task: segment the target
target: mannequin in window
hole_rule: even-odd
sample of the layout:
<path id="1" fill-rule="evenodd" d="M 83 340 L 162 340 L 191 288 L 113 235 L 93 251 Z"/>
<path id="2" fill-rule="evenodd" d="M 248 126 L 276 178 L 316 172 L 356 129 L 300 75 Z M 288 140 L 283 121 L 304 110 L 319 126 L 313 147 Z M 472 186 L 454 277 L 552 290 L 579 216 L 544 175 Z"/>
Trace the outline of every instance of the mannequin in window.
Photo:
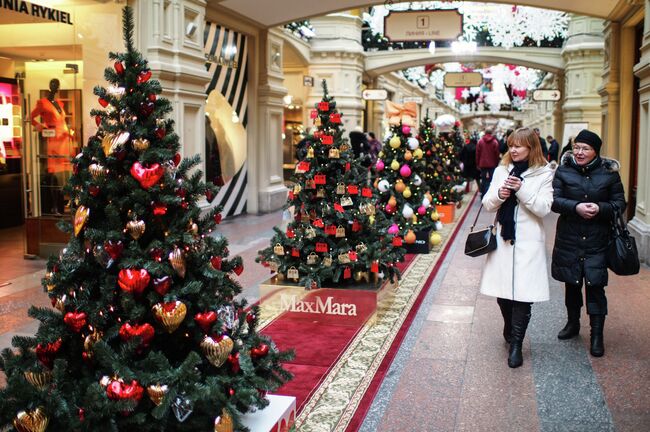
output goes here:
<path id="1" fill-rule="evenodd" d="M 64 105 L 56 96 L 60 87 L 60 81 L 55 78 L 50 81 L 48 95 L 38 100 L 36 106 L 31 113 L 31 123 L 42 138 L 45 153 L 47 157 L 47 175 L 42 176 L 45 184 L 50 187 L 51 208 L 44 207 L 44 211 L 50 211 L 55 214 L 61 213 L 63 208 L 63 199 L 61 188 L 66 180 L 66 174 L 70 172 L 71 167 L 70 160 L 74 155 L 72 154 L 71 132 L 66 123 Z"/>

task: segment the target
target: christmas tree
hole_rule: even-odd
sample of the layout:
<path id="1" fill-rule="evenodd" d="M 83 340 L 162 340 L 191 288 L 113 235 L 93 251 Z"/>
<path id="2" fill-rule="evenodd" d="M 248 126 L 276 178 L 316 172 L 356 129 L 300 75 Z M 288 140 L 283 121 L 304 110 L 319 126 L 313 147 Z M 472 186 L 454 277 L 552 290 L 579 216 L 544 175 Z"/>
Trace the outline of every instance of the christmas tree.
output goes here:
<path id="1" fill-rule="evenodd" d="M 323 79 L 323 98 L 310 113 L 317 128 L 306 140 L 307 146 L 302 153 L 304 157 L 296 164 L 295 173 L 291 179 L 294 184 L 284 208 L 294 210 L 294 218 L 284 231 L 276 227 L 270 247 L 259 251 L 258 261 L 291 280 L 298 281 L 308 288 L 321 286 L 324 281 L 339 283 L 369 279 L 370 274 L 392 278 L 400 276 L 394 265 L 403 257 L 404 250 L 392 243 L 390 236 L 384 235 L 388 222 L 382 214 L 377 214 L 375 206 L 377 198 L 368 180 L 368 171 L 359 161 L 354 159 L 351 147 L 342 137 L 341 115 L 336 108 L 336 103 L 328 93 L 326 83 Z"/>
<path id="2" fill-rule="evenodd" d="M 375 165 L 375 170 L 378 176 L 375 183 L 380 193 L 380 202 L 382 208 L 392 222 L 387 232 L 395 237 L 395 241 L 399 244 L 401 238 L 407 244 L 413 244 L 416 240 L 416 232 L 435 230 L 434 221 L 436 217 L 435 209 L 432 205 L 432 198 L 423 179 L 426 166 L 423 151 L 417 138 L 413 136 L 411 126 L 400 122 L 391 126 L 391 135 L 385 140 L 383 148 Z"/>
<path id="3" fill-rule="evenodd" d="M 434 205 L 455 204 L 461 201 L 464 189 L 462 185 L 464 181 L 460 164 L 459 153 L 462 146 L 462 138 L 459 131 L 459 126 L 452 116 L 443 115 L 435 122 L 439 124 L 439 133 L 436 137 L 434 126 L 431 120 L 426 116 L 420 125 L 419 138 L 425 153 L 427 166 L 425 180 L 430 189 Z"/>
<path id="4" fill-rule="evenodd" d="M 7 386 L 0 391 L 0 430 L 12 426 L 19 431 L 194 431 L 241 429 L 240 413 L 268 405 L 264 392 L 275 389 L 291 377 L 279 363 L 290 358 L 292 353 L 278 351 L 272 341 L 256 332 L 256 308 L 247 309 L 244 302 L 236 299 L 242 288 L 233 278 L 243 270 L 241 258 L 228 259 L 226 240 L 208 235 L 221 219 L 217 208 L 202 217 L 196 200 L 203 194 L 210 202 L 217 189 L 202 182 L 202 172 L 192 169 L 199 161 L 198 157 L 180 161 L 178 136 L 173 132 L 173 121 L 163 117 L 172 110 L 170 102 L 160 96 L 161 84 L 152 78 L 146 61 L 133 47 L 133 11 L 124 7 L 123 26 L 126 53 L 110 53 L 114 67 L 105 69 L 105 76 L 113 87 L 93 89 L 103 109 L 91 110 L 99 129 L 73 161 L 74 173 L 66 187 L 74 206 L 74 222 L 61 224 L 72 236 L 58 258 L 50 257 L 43 283 L 55 309 L 31 307 L 28 315 L 41 321 L 35 337 L 13 337 L 14 350 L 4 349 L 0 365 L 7 375 Z"/>

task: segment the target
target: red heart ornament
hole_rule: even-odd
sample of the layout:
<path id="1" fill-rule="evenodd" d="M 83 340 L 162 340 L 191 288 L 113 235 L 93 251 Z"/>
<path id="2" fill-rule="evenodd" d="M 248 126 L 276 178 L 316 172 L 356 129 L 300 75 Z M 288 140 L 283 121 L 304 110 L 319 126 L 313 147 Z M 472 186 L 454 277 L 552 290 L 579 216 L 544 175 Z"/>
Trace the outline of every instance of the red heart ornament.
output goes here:
<path id="1" fill-rule="evenodd" d="M 100 98 L 99 97 L 98 101 L 101 106 L 105 108 L 107 107 L 109 103 L 106 99 Z"/>
<path id="2" fill-rule="evenodd" d="M 178 166 L 180 164 L 181 160 L 181 155 L 178 153 L 177 153 L 173 156 L 172 160 L 175 166 Z"/>
<path id="3" fill-rule="evenodd" d="M 125 69 L 124 68 L 123 64 L 119 61 L 117 61 L 114 63 L 114 67 L 117 73 L 121 75 L 123 74 Z"/>
<path id="4" fill-rule="evenodd" d="M 220 256 L 210 257 L 210 263 L 212 267 L 216 270 L 220 270 L 222 266 L 222 257 Z"/>
<path id="5" fill-rule="evenodd" d="M 130 399 L 138 401 L 142 398 L 143 393 L 143 389 L 137 381 L 133 380 L 131 384 L 128 385 L 120 382 L 121 381 L 113 380 L 106 388 L 106 392 L 108 397 L 113 400 L 121 400 Z"/>
<path id="6" fill-rule="evenodd" d="M 139 74 L 137 78 L 137 83 L 140 84 L 147 82 L 151 77 L 152 75 L 152 71 L 151 73 L 150 69 Z"/>
<path id="7" fill-rule="evenodd" d="M 133 177 L 139 182 L 142 188 L 148 189 L 158 182 L 164 174 L 164 168 L 160 164 L 156 163 L 152 164 L 148 167 L 145 168 L 140 162 L 136 161 L 132 166 L 130 172 Z"/>
<path id="8" fill-rule="evenodd" d="M 99 186 L 95 185 L 91 185 L 88 187 L 88 191 L 91 196 L 95 197 L 99 195 L 100 191 L 100 190 Z"/>
<path id="9" fill-rule="evenodd" d="M 164 296 L 168 291 L 171 286 L 173 280 L 171 276 L 164 276 L 160 278 L 155 278 L 153 281 L 153 285 L 154 289 L 159 295 Z"/>
<path id="10" fill-rule="evenodd" d="M 153 214 L 156 216 L 162 216 L 166 214 L 167 212 L 167 205 L 163 203 L 155 203 L 153 206 Z"/>
<path id="11" fill-rule="evenodd" d="M 141 337 L 141 346 L 147 347 L 155 335 L 155 331 L 153 327 L 149 323 L 145 323 L 140 325 L 132 325 L 129 323 L 124 323 L 121 327 L 119 331 L 120 338 L 124 341 L 128 341 L 134 337 Z"/>
<path id="12" fill-rule="evenodd" d="M 214 220 L 218 225 L 222 221 L 222 217 L 221 213 L 218 213 L 214 215 Z"/>
<path id="13" fill-rule="evenodd" d="M 210 203 L 214 200 L 215 196 L 212 190 L 210 189 L 206 189 L 205 195 L 207 200 L 209 204 Z"/>
<path id="14" fill-rule="evenodd" d="M 233 270 L 238 276 L 242 273 L 244 269 L 243 265 L 237 265 Z"/>
<path id="15" fill-rule="evenodd" d="M 158 139 L 162 139 L 165 137 L 166 133 L 166 129 L 164 128 L 156 128 L 154 132 L 156 136 Z"/>
<path id="16" fill-rule="evenodd" d="M 85 327 L 87 322 L 86 320 L 87 316 L 85 312 L 67 312 L 64 317 L 64 323 L 71 328 L 72 331 L 79 333 L 83 327 Z"/>
<path id="17" fill-rule="evenodd" d="M 141 103 L 140 106 L 140 115 L 141 113 L 144 117 L 148 117 L 153 113 L 155 106 L 153 102 L 146 101 L 148 102 Z"/>
<path id="18" fill-rule="evenodd" d="M 60 349 L 62 344 L 62 340 L 58 339 L 57 341 L 50 343 L 44 345 L 39 343 L 36 348 L 35 351 L 38 358 L 46 367 L 51 368 L 53 364 L 54 358 Z"/>
<path id="19" fill-rule="evenodd" d="M 101 123 L 101 116 L 97 115 L 96 117 L 95 115 L 95 122 L 98 127 Z"/>
<path id="20" fill-rule="evenodd" d="M 122 253 L 124 248 L 124 244 L 120 241 L 115 241 L 109 240 L 104 243 L 104 248 L 111 258 L 111 259 L 116 260 L 120 257 Z"/>
<path id="21" fill-rule="evenodd" d="M 197 313 L 194 318 L 196 322 L 206 334 L 210 331 L 212 325 L 217 319 L 217 314 L 213 311 L 202 313 Z"/>
<path id="22" fill-rule="evenodd" d="M 150 275 L 146 269 L 121 269 L 118 275 L 118 284 L 123 291 L 139 295 L 142 293 L 149 283 L 150 279 Z"/>
<path id="23" fill-rule="evenodd" d="M 238 373 L 240 369 L 239 357 L 239 353 L 238 352 L 234 354 L 229 354 L 228 359 L 229 364 L 230 362 L 232 372 L 234 373 Z"/>

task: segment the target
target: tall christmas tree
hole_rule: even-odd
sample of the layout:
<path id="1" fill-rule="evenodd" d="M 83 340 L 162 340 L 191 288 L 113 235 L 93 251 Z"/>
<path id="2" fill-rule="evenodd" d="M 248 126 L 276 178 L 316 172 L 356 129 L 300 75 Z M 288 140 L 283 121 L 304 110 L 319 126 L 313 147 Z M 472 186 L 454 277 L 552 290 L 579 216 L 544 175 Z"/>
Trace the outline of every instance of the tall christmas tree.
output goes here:
<path id="1" fill-rule="evenodd" d="M 452 116 L 440 116 L 439 121 L 439 135 L 435 135 L 434 125 L 427 115 L 420 124 L 419 137 L 424 152 L 427 166 L 425 180 L 430 189 L 434 204 L 455 204 L 461 201 L 463 193 L 463 187 L 461 186 L 464 181 L 460 164 L 459 154 L 462 143 L 458 130 L 458 126 Z"/>
<path id="2" fill-rule="evenodd" d="M 124 7 L 123 28 L 126 52 L 109 54 L 115 67 L 106 69 L 105 76 L 113 87 L 93 89 L 103 109 L 91 110 L 99 129 L 73 161 L 74 174 L 66 188 L 74 204 L 74 222 L 62 224 L 72 237 L 59 257 L 50 258 L 43 284 L 55 309 L 31 307 L 28 314 L 41 322 L 35 337 L 13 337 L 14 350 L 4 349 L 0 365 L 7 375 L 7 386 L 0 391 L 0 429 L 12 426 L 18 431 L 196 431 L 240 429 L 240 413 L 267 405 L 264 393 L 276 388 L 291 377 L 279 363 L 290 358 L 292 353 L 278 351 L 272 341 L 256 332 L 256 308 L 246 309 L 244 302 L 236 299 L 242 288 L 233 278 L 243 270 L 241 258 L 227 259 L 226 241 L 209 235 L 221 218 L 216 208 L 202 218 L 196 202 L 203 194 L 210 202 L 217 189 L 202 182 L 202 172 L 192 169 L 199 161 L 198 157 L 180 161 L 178 136 L 173 132 L 173 121 L 163 117 L 172 110 L 170 102 L 160 96 L 161 84 L 152 79 L 146 60 L 133 48 L 133 11 Z"/>
<path id="3" fill-rule="evenodd" d="M 377 214 L 375 206 L 377 198 L 368 180 L 368 170 L 354 157 L 351 147 L 342 137 L 341 115 L 336 108 L 336 102 L 329 95 L 325 80 L 323 80 L 323 98 L 310 113 L 317 129 L 306 141 L 308 146 L 302 153 L 305 157 L 297 163 L 292 181 L 295 185 L 289 194 L 285 209 L 293 208 L 295 218 L 284 231 L 276 227 L 270 247 L 259 251 L 258 260 L 277 272 L 308 287 L 319 287 L 326 281 L 337 283 L 359 280 L 372 274 L 393 278 L 399 275 L 394 265 L 403 257 L 404 250 L 392 243 L 390 236 L 384 235 L 388 222 L 382 214 Z"/>
<path id="4" fill-rule="evenodd" d="M 424 178 L 425 164 L 424 153 L 417 138 L 413 136 L 411 126 L 401 123 L 390 126 L 392 134 L 386 139 L 383 148 L 375 165 L 375 169 L 377 173 L 376 186 L 379 190 L 381 207 L 392 222 L 387 232 L 395 237 L 395 241 L 399 244 L 402 239 L 407 244 L 413 244 L 416 240 L 416 232 L 435 230 L 435 223 L 436 213 Z"/>

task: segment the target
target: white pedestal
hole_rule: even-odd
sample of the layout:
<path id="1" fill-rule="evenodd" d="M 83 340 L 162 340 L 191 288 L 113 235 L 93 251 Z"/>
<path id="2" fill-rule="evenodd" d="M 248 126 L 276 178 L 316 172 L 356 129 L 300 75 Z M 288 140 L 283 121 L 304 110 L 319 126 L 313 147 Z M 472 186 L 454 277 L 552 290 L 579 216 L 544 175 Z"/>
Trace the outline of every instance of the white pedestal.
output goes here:
<path id="1" fill-rule="evenodd" d="M 288 432 L 295 420 L 296 410 L 296 399 L 292 396 L 266 395 L 271 403 L 265 408 L 252 413 L 248 413 L 242 417 L 242 424 L 252 432 Z"/>

